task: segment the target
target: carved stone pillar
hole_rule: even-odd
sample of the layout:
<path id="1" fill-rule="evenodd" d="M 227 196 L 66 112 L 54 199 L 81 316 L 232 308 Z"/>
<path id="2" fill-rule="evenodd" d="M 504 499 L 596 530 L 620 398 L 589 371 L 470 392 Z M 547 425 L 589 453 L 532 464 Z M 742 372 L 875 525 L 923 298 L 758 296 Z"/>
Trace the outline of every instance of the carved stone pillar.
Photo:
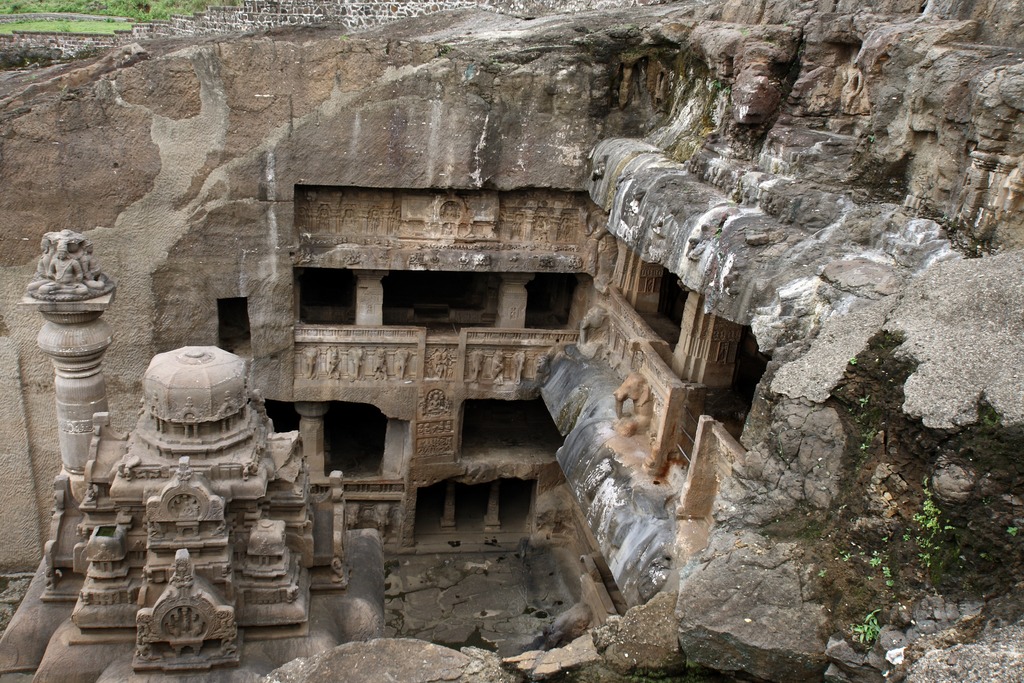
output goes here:
<path id="1" fill-rule="evenodd" d="M 65 230 L 46 233 L 42 241 L 42 251 L 35 277 L 29 284 L 21 304 L 38 310 L 46 320 L 37 337 L 38 346 L 51 360 L 55 369 L 55 388 L 59 446 L 64 470 L 73 475 L 83 475 L 94 430 L 93 415 L 108 411 L 105 382 L 101 369 L 102 356 L 112 341 L 112 329 L 100 317 L 113 301 L 115 285 L 99 268 L 93 255 L 91 242 L 79 233 Z"/>
<path id="2" fill-rule="evenodd" d="M 689 295 L 684 308 L 680 338 L 673 355 L 673 369 L 681 379 L 702 384 L 708 387 L 730 387 L 733 378 L 739 342 L 742 332 L 741 326 L 704 311 L 704 296 Z"/>
<path id="3" fill-rule="evenodd" d="M 501 531 L 500 518 L 500 509 L 499 505 L 500 497 L 500 480 L 493 480 L 490 486 L 487 508 L 484 519 L 484 531 Z"/>
<path id="4" fill-rule="evenodd" d="M 455 483 L 449 480 L 446 487 L 443 511 L 440 525 L 442 529 L 455 529 Z"/>
<path id="5" fill-rule="evenodd" d="M 325 459 L 324 416 L 331 405 L 327 402 L 297 402 L 293 405 L 300 416 L 299 430 L 302 443 L 302 450 L 308 466 L 311 484 L 322 484 L 327 483 L 329 477 L 325 473 Z"/>
<path id="6" fill-rule="evenodd" d="M 356 292 L 356 325 L 383 325 L 383 286 L 381 280 L 390 271 L 371 270 L 355 271 L 357 279 Z"/>
<path id="7" fill-rule="evenodd" d="M 526 284 L 534 278 L 533 274 L 507 273 L 502 274 L 498 297 L 497 327 L 520 328 L 525 327 L 527 298 Z"/>

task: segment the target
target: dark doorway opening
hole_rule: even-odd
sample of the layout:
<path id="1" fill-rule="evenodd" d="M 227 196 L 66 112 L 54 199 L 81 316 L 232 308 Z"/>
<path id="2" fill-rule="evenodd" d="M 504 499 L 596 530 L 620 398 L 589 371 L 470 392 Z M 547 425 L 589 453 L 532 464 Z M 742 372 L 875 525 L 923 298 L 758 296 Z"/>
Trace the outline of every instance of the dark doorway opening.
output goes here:
<path id="1" fill-rule="evenodd" d="M 462 442 L 461 453 L 463 458 L 508 458 L 553 459 L 563 440 L 542 399 L 518 401 L 506 401 L 493 399 L 467 400 L 463 403 Z"/>
<path id="2" fill-rule="evenodd" d="M 246 297 L 217 299 L 218 327 L 218 345 L 224 350 L 244 356 L 251 356 L 251 332 Z"/>
<path id="3" fill-rule="evenodd" d="M 272 420 L 275 433 L 282 433 L 299 429 L 300 416 L 296 411 L 293 403 L 271 400 L 265 400 L 265 407 L 268 417 Z"/>
<path id="4" fill-rule="evenodd" d="M 324 418 L 325 460 L 325 471 L 341 470 L 346 477 L 379 475 L 384 454 L 388 419 L 376 406 L 360 403 L 332 402 Z"/>
<path id="5" fill-rule="evenodd" d="M 355 323 L 355 277 L 352 271 L 347 269 L 306 268 L 296 270 L 296 284 L 299 300 L 299 321 L 308 324 L 323 324 L 346 325 Z"/>
<path id="6" fill-rule="evenodd" d="M 512 479 L 500 479 L 500 515 L 501 531 L 506 532 L 526 533 L 530 530 L 530 521 L 536 482 L 532 480 Z"/>
<path id="7" fill-rule="evenodd" d="M 706 394 L 704 412 L 719 420 L 734 437 L 739 438 L 741 434 L 759 382 L 766 370 L 770 357 L 760 352 L 754 334 L 749 326 L 743 326 L 737 349 L 731 385 L 727 388 L 708 389 Z"/>
<path id="8" fill-rule="evenodd" d="M 564 327 L 568 323 L 573 295 L 577 282 L 576 275 L 568 273 L 538 273 L 526 285 L 527 295 L 526 326 L 530 328 L 550 329 Z"/>
<path id="9" fill-rule="evenodd" d="M 383 316 L 385 324 L 422 326 L 448 329 L 452 327 L 493 325 L 496 320 L 498 277 L 487 273 L 460 272 L 394 271 L 382 279 L 384 293 Z"/>
<path id="10" fill-rule="evenodd" d="M 678 277 L 666 270 L 661 280 L 659 298 L 658 311 L 675 325 L 677 337 L 682 320 L 684 308 L 688 292 L 681 287 Z"/>
<path id="11" fill-rule="evenodd" d="M 750 404 L 753 399 L 757 385 L 764 374 L 771 357 L 759 351 L 757 341 L 750 327 L 744 325 L 737 355 L 737 364 L 733 384 L 734 390 Z"/>
<path id="12" fill-rule="evenodd" d="M 417 490 L 415 520 L 415 533 L 418 539 L 444 534 L 466 542 L 485 540 L 490 536 L 495 537 L 500 534 L 522 535 L 530 531 L 534 495 L 536 484 L 535 480 L 499 479 L 490 482 L 475 484 L 447 481 L 440 482 Z M 450 506 L 446 513 L 446 499 Z M 469 533 L 480 536 L 465 536 Z"/>

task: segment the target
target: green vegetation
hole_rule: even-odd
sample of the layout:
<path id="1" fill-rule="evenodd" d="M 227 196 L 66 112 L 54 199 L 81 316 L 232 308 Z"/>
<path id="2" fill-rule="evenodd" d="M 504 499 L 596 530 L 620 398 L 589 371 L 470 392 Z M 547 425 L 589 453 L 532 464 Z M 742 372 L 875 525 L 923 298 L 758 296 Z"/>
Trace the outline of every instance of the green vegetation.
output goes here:
<path id="1" fill-rule="evenodd" d="M 128 17 L 141 20 L 158 19 L 165 19 L 174 14 L 190 14 L 205 10 L 208 5 L 239 5 L 241 0 L 9 0 L 0 4 L 0 14 L 35 13 L 78 13 L 99 15 Z"/>
<path id="2" fill-rule="evenodd" d="M 852 635 L 854 641 L 866 646 L 870 646 L 877 640 L 881 629 L 877 619 L 877 615 L 880 609 L 876 609 L 866 615 L 862 622 L 857 624 L 852 624 L 850 627 Z"/>
<path id="3" fill-rule="evenodd" d="M 942 559 L 940 551 L 946 550 L 948 532 L 956 530 L 954 526 L 944 523 L 940 509 L 934 501 L 932 493 L 925 482 L 924 489 L 924 496 L 921 511 L 913 515 L 913 519 L 919 529 L 915 539 L 920 552 L 918 556 L 923 566 L 934 574 L 936 569 L 940 567 Z"/>
<path id="4" fill-rule="evenodd" d="M 17 31 L 52 32 L 61 32 L 91 34 L 112 34 L 117 30 L 130 30 L 131 24 L 126 22 L 104 21 L 74 21 L 63 20 L 59 21 L 29 21 L 0 24 L 0 34 L 9 33 Z"/>

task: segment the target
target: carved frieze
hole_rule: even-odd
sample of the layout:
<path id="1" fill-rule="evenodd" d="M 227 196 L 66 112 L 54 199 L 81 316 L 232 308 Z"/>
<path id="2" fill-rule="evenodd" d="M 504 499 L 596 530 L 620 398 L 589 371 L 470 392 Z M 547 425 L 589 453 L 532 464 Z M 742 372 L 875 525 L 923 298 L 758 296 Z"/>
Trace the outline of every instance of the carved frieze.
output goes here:
<path id="1" fill-rule="evenodd" d="M 402 267 L 418 269 L 436 266 L 442 261 L 438 251 L 463 250 L 454 263 L 464 269 L 490 269 L 493 259 L 486 251 L 540 250 L 540 256 L 530 254 L 531 270 L 582 270 L 585 261 L 578 256 L 556 258 L 542 252 L 577 253 L 585 240 L 589 202 L 584 194 L 544 190 L 500 192 L 490 191 L 379 190 L 362 188 L 299 186 L 295 198 L 295 225 L 305 248 L 332 247 L 340 245 L 386 245 L 415 248 L 414 252 L 403 257 Z"/>
<path id="2" fill-rule="evenodd" d="M 402 381 L 417 378 L 421 363 L 419 345 L 425 331 L 399 328 L 370 328 L 304 326 L 296 331 L 295 375 L 298 380 L 383 381 Z"/>

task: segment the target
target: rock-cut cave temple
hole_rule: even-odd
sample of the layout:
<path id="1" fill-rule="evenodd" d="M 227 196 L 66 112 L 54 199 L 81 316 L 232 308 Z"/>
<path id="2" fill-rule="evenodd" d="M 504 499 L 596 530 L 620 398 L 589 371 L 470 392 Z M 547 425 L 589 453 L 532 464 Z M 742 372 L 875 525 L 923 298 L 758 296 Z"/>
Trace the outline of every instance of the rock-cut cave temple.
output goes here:
<path id="1" fill-rule="evenodd" d="M 528 605 L 503 635 L 479 624 L 468 641 L 499 652 L 463 680 L 522 680 L 569 673 L 611 682 L 642 671 L 680 674 L 689 663 L 763 681 L 883 681 L 883 671 L 929 681 L 934 632 L 1005 645 L 1024 610 L 1021 381 L 1024 242 L 1024 12 L 987 3 L 766 1 L 589 8 L 598 3 L 520 3 L 428 15 L 353 32 L 330 26 L 156 39 L 66 64 L 12 72 L 0 84 L 0 218 L 5 226 L 0 313 L 3 509 L 0 567 L 36 573 L 0 645 L 0 672 L 33 672 L 37 680 L 255 680 L 292 660 L 350 651 L 385 662 L 383 635 L 408 635 L 387 615 L 411 590 L 400 569 L 417 557 L 441 556 L 450 568 L 491 557 L 472 580 L 477 595 L 507 589 L 497 564 L 534 558 L 564 594 L 542 610 Z M 443 570 L 428 571 L 441 610 L 454 583 Z"/>

